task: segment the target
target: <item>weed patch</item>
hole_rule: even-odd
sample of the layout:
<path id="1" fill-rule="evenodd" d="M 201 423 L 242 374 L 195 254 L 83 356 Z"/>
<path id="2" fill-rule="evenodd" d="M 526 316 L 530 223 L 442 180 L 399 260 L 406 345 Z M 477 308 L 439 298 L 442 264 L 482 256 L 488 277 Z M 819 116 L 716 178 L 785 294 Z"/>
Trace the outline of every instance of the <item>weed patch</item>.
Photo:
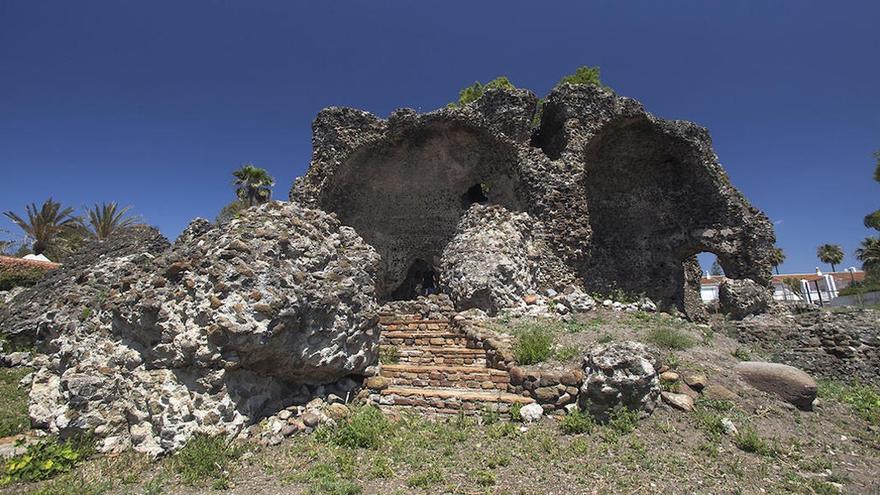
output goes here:
<path id="1" fill-rule="evenodd" d="M 183 482 L 190 485 L 194 485 L 209 480 L 213 480 L 213 488 L 223 488 L 228 481 L 228 469 L 231 465 L 244 452 L 241 448 L 228 444 L 224 436 L 210 436 L 202 434 L 197 434 L 176 454 L 171 458 L 170 462 L 173 470 L 179 474 Z"/>
<path id="2" fill-rule="evenodd" d="M 553 337 L 551 333 L 545 329 L 537 326 L 530 326 L 516 332 L 518 338 L 514 348 L 515 356 L 519 364 L 526 365 L 539 363 L 547 360 L 551 355 L 552 351 Z"/>
<path id="3" fill-rule="evenodd" d="M 0 486 L 4 486 L 17 481 L 33 481 L 47 479 L 62 473 L 69 472 L 72 467 L 89 456 L 94 452 L 94 443 L 90 437 L 79 437 L 60 442 L 55 437 L 50 436 L 28 446 L 25 452 L 6 461 L 3 470 L 0 474 Z"/>
<path id="4" fill-rule="evenodd" d="M 774 457 L 778 455 L 778 448 L 770 442 L 761 437 L 753 428 L 746 428 L 734 436 L 734 443 L 740 450 L 769 457 Z"/>
<path id="5" fill-rule="evenodd" d="M 751 361 L 752 355 L 750 349 L 743 347 L 739 347 L 732 352 L 732 356 L 736 358 L 741 361 Z"/>
<path id="6" fill-rule="evenodd" d="M 664 326 L 651 329 L 646 337 L 646 341 L 662 348 L 674 350 L 685 350 L 691 348 L 697 344 L 696 340 L 680 329 L 670 326 Z"/>
<path id="7" fill-rule="evenodd" d="M 587 434 L 592 432 L 594 424 L 591 416 L 578 410 L 575 410 L 565 416 L 560 423 L 560 429 L 566 434 L 572 435 L 577 434 Z"/>
<path id="8" fill-rule="evenodd" d="M 838 382 L 824 380 L 820 380 L 818 392 L 819 397 L 836 401 L 848 405 L 854 412 L 867 421 L 875 425 L 880 425 L 880 390 L 872 387 L 859 384 L 848 385 Z"/>
<path id="9" fill-rule="evenodd" d="M 321 441 L 329 442 L 341 447 L 354 448 L 377 449 L 382 441 L 383 436 L 389 431 L 390 423 L 380 410 L 374 407 L 365 406 L 356 409 L 346 420 L 336 427 L 322 427 L 317 433 L 317 438 Z"/>
<path id="10" fill-rule="evenodd" d="M 398 348 L 395 346 L 381 346 L 379 352 L 379 360 L 381 364 L 396 364 L 399 362 L 400 356 Z"/>
<path id="11" fill-rule="evenodd" d="M 28 414 L 28 394 L 26 390 L 19 387 L 17 383 L 28 373 L 32 371 L 28 368 L 11 368 L 7 369 L 0 369 L 0 395 L 3 399 L 0 403 L 0 438 L 24 432 L 29 428 L 30 422 Z"/>

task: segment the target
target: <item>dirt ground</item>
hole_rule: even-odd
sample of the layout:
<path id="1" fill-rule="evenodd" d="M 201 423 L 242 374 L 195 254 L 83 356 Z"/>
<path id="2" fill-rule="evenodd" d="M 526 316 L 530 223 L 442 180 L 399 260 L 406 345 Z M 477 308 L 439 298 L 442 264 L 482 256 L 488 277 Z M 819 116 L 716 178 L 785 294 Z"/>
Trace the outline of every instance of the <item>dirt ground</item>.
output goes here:
<path id="1" fill-rule="evenodd" d="M 11 484 L 2 489 L 2 493 L 157 494 L 231 493 L 236 494 L 491 494 L 617 494 L 646 493 L 685 494 L 785 494 L 880 493 L 880 423 L 847 403 L 825 396 L 823 382 L 813 411 L 800 411 L 769 394 L 750 388 L 733 374 L 733 366 L 750 352 L 724 333 L 661 315 L 599 311 L 579 316 L 574 324 L 547 326 L 554 336 L 554 357 L 539 367 L 577 366 L 585 350 L 598 342 L 631 339 L 661 345 L 664 363 L 677 372 L 705 372 L 711 385 L 720 386 L 734 394 L 728 398 L 699 398 L 695 412 L 683 412 L 661 405 L 650 417 L 637 421 L 626 417 L 607 425 L 581 425 L 579 430 L 559 417 L 528 425 L 500 420 L 490 414 L 474 418 L 455 417 L 437 421 L 407 416 L 376 420 L 361 408 L 353 408 L 353 416 L 368 419 L 347 430 L 293 436 L 273 447 L 244 442 L 213 452 L 208 449 L 154 461 L 135 454 L 93 456 L 69 472 L 44 482 Z M 727 434 L 719 426 L 722 418 L 730 419 L 739 433 Z M 524 322 L 501 320 L 498 326 L 515 329 Z"/>

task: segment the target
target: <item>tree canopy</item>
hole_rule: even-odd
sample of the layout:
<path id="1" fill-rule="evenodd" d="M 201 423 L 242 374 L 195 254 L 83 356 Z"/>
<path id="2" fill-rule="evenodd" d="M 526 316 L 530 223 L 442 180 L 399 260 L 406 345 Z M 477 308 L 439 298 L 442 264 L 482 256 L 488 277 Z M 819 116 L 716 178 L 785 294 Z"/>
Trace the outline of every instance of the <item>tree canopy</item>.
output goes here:
<path id="1" fill-rule="evenodd" d="M 237 198 L 248 207 L 267 202 L 271 200 L 271 187 L 275 185 L 275 180 L 268 173 L 265 169 L 257 167 L 250 163 L 248 163 L 233 172 L 234 182 Z"/>
<path id="2" fill-rule="evenodd" d="M 74 209 L 70 207 L 65 207 L 49 198 L 39 208 L 33 203 L 26 206 L 26 219 L 11 211 L 3 213 L 14 223 L 23 230 L 27 237 L 32 240 L 32 249 L 35 254 L 42 254 L 54 247 L 66 251 L 63 240 L 69 241 L 77 237 L 77 231 L 81 231 L 83 227 L 81 219 L 74 215 Z M 56 257 L 62 253 L 54 253 Z"/>
<path id="3" fill-rule="evenodd" d="M 836 265 L 842 262 L 844 257 L 844 254 L 841 246 L 834 244 L 823 244 L 817 248 L 817 256 L 823 263 L 827 263 L 831 265 L 832 271 L 836 271 Z"/>
<path id="4" fill-rule="evenodd" d="M 98 239 L 106 239 L 119 229 L 129 227 L 136 224 L 136 220 L 131 217 L 124 217 L 131 207 L 127 206 L 120 209 L 115 201 L 110 203 L 95 204 L 93 208 L 88 211 L 88 222 L 91 229 L 92 236 Z"/>

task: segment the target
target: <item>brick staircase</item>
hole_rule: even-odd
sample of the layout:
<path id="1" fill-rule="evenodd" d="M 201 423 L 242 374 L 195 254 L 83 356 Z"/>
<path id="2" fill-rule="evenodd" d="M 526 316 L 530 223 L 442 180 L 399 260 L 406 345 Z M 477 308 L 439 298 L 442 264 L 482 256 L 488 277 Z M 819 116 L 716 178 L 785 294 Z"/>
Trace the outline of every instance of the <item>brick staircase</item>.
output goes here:
<path id="1" fill-rule="evenodd" d="M 531 398 L 508 392 L 511 375 L 505 370 L 488 367 L 487 352 L 479 340 L 469 338 L 454 328 L 449 320 L 424 320 L 418 315 L 404 315 L 386 314 L 381 316 L 382 332 L 380 339 L 380 356 L 396 356 L 396 362 L 381 364 L 380 379 L 370 381 L 370 401 L 385 409 L 405 409 L 427 414 L 476 414 L 490 409 L 505 416 L 513 404 L 527 404 L 535 401 Z"/>

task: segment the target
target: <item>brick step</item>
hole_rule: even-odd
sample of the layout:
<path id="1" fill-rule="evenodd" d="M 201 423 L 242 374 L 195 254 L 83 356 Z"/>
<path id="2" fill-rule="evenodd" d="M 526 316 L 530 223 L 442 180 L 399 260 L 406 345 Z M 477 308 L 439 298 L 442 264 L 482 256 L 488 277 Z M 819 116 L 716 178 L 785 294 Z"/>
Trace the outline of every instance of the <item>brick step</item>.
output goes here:
<path id="1" fill-rule="evenodd" d="M 381 375 L 392 380 L 392 385 L 404 387 L 422 387 L 468 389 L 477 391 L 484 390 L 493 390 L 506 391 L 510 380 L 509 372 L 484 367 L 470 366 L 447 366 L 395 364 L 381 366 Z"/>
<path id="2" fill-rule="evenodd" d="M 380 337 L 380 344 L 399 346 L 404 345 L 437 346 L 466 346 L 468 340 L 464 335 L 447 331 L 410 331 L 383 331 Z"/>
<path id="3" fill-rule="evenodd" d="M 401 329 L 424 330 L 436 330 L 448 328 L 450 325 L 450 320 L 432 320 L 410 319 L 397 319 L 393 320 L 383 319 L 380 316 L 380 322 L 386 329 L 393 330 Z"/>
<path id="4" fill-rule="evenodd" d="M 492 410 L 504 414 L 508 412 L 511 405 L 519 403 L 523 405 L 533 403 L 533 399 L 514 394 L 496 391 L 469 391 L 457 389 L 401 387 L 394 387 L 385 388 L 378 394 L 370 394 L 370 400 L 381 406 L 393 406 L 397 408 L 410 408 L 429 413 L 440 414 L 457 414 L 461 412 L 468 414 L 475 414 L 485 410 Z"/>
<path id="5" fill-rule="evenodd" d="M 399 359 L 397 364 L 424 365 L 448 365 L 459 366 L 466 365 L 481 366 L 485 367 L 487 362 L 486 357 L 486 351 L 482 349 L 474 349 L 461 346 L 448 346 L 444 347 L 426 346 L 412 346 L 408 347 L 397 348 Z"/>

